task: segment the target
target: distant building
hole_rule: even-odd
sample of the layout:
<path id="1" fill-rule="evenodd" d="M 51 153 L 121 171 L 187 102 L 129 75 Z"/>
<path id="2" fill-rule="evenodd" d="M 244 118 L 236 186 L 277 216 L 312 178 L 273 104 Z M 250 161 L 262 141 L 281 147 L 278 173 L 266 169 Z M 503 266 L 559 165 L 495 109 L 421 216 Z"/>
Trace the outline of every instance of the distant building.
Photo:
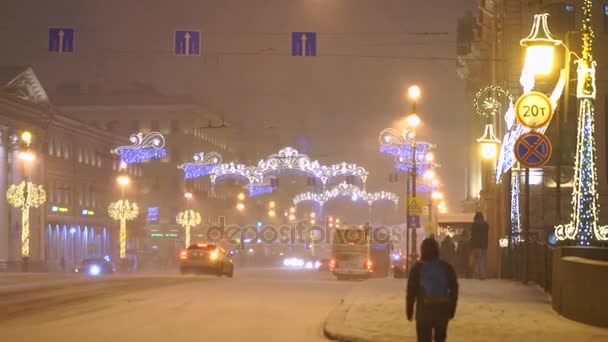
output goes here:
<path id="1" fill-rule="evenodd" d="M 188 206 L 201 212 L 203 220 L 202 227 L 217 224 L 220 217 L 235 215 L 236 196 L 241 189 L 235 182 L 225 181 L 213 187 L 207 177 L 185 181 L 183 171 L 176 168 L 180 164 L 193 161 L 194 153 L 218 152 L 226 162 L 240 159 L 239 150 L 240 139 L 238 129 L 224 121 L 223 117 L 205 108 L 192 99 L 160 94 L 150 87 L 137 84 L 124 90 L 105 90 L 95 85 L 59 86 L 52 95 L 57 107 L 68 115 L 126 138 L 137 133 L 161 132 L 166 139 L 167 156 L 159 160 L 152 160 L 141 165 L 145 175 L 134 191 L 140 199 L 144 230 L 140 232 L 144 242 L 138 248 L 141 253 L 161 254 L 162 258 L 169 260 L 174 259 L 178 249 L 183 247 L 183 228 L 176 223 L 176 214 Z M 184 192 L 192 192 L 194 196 L 189 204 L 184 197 Z M 193 240 L 200 238 L 198 233 Z"/>

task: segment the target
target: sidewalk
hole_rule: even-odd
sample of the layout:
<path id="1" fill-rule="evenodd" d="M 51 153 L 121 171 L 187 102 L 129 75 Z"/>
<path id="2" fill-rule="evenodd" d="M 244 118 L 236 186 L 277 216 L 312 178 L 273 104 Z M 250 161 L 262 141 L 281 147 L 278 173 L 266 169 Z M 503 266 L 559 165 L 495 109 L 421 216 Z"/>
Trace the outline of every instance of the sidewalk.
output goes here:
<path id="1" fill-rule="evenodd" d="M 455 319 L 451 321 L 448 331 L 448 341 L 455 341 L 515 341 L 519 342 L 534 341 L 567 342 L 608 341 L 608 329 L 597 328 L 572 321 L 560 316 L 551 309 L 549 296 L 536 287 L 509 281 L 460 279 L 460 297 Z M 415 330 L 415 322 L 408 322 L 405 317 L 405 290 L 406 280 L 386 278 L 369 280 L 358 285 L 343 299 L 343 303 L 334 309 L 325 322 L 324 331 L 329 338 L 345 341 L 416 341 Z"/>

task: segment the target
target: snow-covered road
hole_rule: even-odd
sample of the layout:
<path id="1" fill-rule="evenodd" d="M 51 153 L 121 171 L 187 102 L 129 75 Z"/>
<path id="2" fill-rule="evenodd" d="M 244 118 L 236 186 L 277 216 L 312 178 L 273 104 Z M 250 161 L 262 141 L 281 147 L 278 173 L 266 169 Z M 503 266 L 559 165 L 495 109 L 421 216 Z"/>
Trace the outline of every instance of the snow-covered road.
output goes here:
<path id="1" fill-rule="evenodd" d="M 337 282 L 330 274 L 313 271 L 291 271 L 276 269 L 241 270 L 233 279 L 202 276 L 154 275 L 131 277 L 111 277 L 111 281 L 82 283 L 78 281 L 67 286 L 58 288 L 55 281 L 44 281 L 54 285 L 47 290 L 41 289 L 32 291 L 31 284 L 27 292 L 0 293 L 0 305 L 5 313 L 0 316 L 0 341 L 18 342 L 23 341 L 67 342 L 71 341 L 100 342 L 215 341 L 323 341 L 322 325 L 327 315 L 356 282 Z"/>

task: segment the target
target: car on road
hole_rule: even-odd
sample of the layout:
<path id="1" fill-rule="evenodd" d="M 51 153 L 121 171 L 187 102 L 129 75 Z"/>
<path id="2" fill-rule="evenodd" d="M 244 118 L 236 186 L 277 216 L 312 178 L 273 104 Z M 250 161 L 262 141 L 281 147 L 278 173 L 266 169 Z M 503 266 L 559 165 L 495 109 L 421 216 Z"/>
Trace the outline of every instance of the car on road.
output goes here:
<path id="1" fill-rule="evenodd" d="M 321 271 L 330 271 L 330 259 L 321 259 L 320 261 L 319 259 L 319 263 L 318 270 Z"/>
<path id="2" fill-rule="evenodd" d="M 396 261 L 392 264 L 394 278 L 406 278 L 407 276 L 407 260 L 405 259 L 401 259 Z"/>
<path id="3" fill-rule="evenodd" d="M 218 276 L 225 275 L 229 277 L 233 277 L 234 267 L 231 253 L 227 253 L 223 248 L 214 244 L 202 243 L 189 245 L 187 249 L 181 251 L 179 256 L 180 260 L 179 268 L 182 274 L 190 273 L 203 274 L 214 274 Z"/>
<path id="4" fill-rule="evenodd" d="M 107 259 L 103 258 L 87 258 L 82 260 L 80 264 L 76 266 L 75 271 L 76 273 L 94 276 L 113 274 L 116 272 L 116 266 Z"/>

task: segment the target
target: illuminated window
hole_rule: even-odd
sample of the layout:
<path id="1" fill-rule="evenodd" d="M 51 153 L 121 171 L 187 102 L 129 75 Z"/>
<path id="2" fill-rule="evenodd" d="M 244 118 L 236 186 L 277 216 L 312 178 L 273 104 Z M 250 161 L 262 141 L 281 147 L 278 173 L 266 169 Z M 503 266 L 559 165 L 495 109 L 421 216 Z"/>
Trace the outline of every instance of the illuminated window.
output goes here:
<path id="1" fill-rule="evenodd" d="M 605 3 L 603 7 L 604 27 L 604 32 L 608 33 L 608 3 Z"/>
<path id="2" fill-rule="evenodd" d="M 566 32 L 575 30 L 575 8 L 572 4 L 568 3 L 554 3 L 552 4 L 548 4 L 545 8 L 546 13 L 549 13 L 548 23 L 550 28 L 553 33 L 560 34 L 565 34 Z"/>

